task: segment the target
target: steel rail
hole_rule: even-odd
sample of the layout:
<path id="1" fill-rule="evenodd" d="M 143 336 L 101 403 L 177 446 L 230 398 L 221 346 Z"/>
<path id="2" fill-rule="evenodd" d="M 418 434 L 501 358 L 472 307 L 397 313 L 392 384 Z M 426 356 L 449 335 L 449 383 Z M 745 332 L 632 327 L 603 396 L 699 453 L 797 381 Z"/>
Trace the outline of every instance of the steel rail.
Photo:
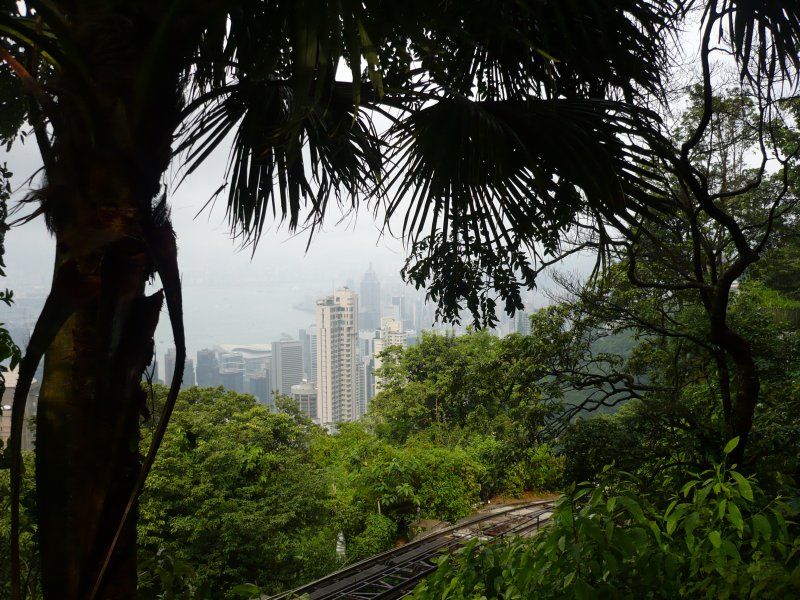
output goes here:
<path id="1" fill-rule="evenodd" d="M 547 500 L 520 504 L 468 518 L 448 527 L 425 535 L 404 546 L 368 558 L 301 587 L 271 597 L 266 600 L 287 600 L 291 598 L 310 598 L 314 600 L 332 599 L 347 600 L 384 600 L 403 597 L 421 579 L 437 568 L 434 559 L 444 551 L 460 547 L 466 540 L 478 537 L 484 540 L 497 540 L 508 536 L 534 530 L 549 518 L 554 502 Z"/>

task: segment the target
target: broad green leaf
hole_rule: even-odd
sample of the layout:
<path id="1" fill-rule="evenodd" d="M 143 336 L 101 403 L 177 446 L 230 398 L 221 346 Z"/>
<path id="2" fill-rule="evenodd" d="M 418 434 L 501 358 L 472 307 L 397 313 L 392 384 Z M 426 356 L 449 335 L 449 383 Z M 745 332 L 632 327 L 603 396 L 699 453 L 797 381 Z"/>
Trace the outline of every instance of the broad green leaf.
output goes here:
<path id="1" fill-rule="evenodd" d="M 727 499 L 723 498 L 720 502 L 718 506 L 718 518 L 722 518 L 725 514 L 725 513 L 727 506 Z"/>
<path id="2" fill-rule="evenodd" d="M 741 536 L 743 529 L 743 519 L 740 511 L 738 507 L 735 503 L 731 502 L 728 506 L 727 518 L 731 523 L 738 531 Z"/>
<path id="3" fill-rule="evenodd" d="M 619 496 L 618 499 L 621 504 L 623 504 L 628 511 L 635 520 L 640 523 L 644 522 L 646 519 L 639 503 L 633 498 L 629 496 Z"/>
<path id="4" fill-rule="evenodd" d="M 754 531 L 761 535 L 764 539 L 769 540 L 772 534 L 772 529 L 769 521 L 764 515 L 759 513 L 752 516 L 752 522 Z"/>
<path id="5" fill-rule="evenodd" d="M 721 544 L 721 535 L 719 531 L 714 530 L 709 533 L 708 537 L 712 544 L 715 548 L 719 548 Z"/>
<path id="6" fill-rule="evenodd" d="M 754 497 L 753 494 L 752 487 L 748 479 L 743 476 L 743 475 L 736 471 L 730 471 L 731 475 L 736 481 L 738 485 L 739 491 L 742 497 L 747 500 L 753 501 Z"/>
<path id="7" fill-rule="evenodd" d="M 737 446 L 739 442 L 739 436 L 738 436 L 731 439 L 726 445 L 723 450 L 723 453 L 726 455 L 730 454 Z"/>
<path id="8" fill-rule="evenodd" d="M 248 599 L 257 598 L 260 594 L 260 588 L 253 584 L 245 583 L 234 586 L 231 590 L 231 594 L 232 593 L 239 597 Z"/>

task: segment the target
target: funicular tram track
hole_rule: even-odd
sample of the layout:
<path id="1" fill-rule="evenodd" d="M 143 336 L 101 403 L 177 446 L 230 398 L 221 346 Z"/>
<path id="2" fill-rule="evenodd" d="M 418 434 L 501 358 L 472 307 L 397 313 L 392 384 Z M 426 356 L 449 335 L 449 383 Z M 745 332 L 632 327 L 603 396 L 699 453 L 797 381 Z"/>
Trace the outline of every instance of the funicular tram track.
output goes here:
<path id="1" fill-rule="evenodd" d="M 492 541 L 513 535 L 523 535 L 534 531 L 552 515 L 553 501 L 546 500 L 515 505 L 469 518 L 444 529 L 431 533 L 399 548 L 369 558 L 349 566 L 326 577 L 296 589 L 269 598 L 268 600 L 289 600 L 293 598 L 308 598 L 312 600 L 385 600 L 403 598 L 419 581 L 436 568 L 434 560 L 444 551 L 454 550 L 469 540 L 475 538 Z"/>

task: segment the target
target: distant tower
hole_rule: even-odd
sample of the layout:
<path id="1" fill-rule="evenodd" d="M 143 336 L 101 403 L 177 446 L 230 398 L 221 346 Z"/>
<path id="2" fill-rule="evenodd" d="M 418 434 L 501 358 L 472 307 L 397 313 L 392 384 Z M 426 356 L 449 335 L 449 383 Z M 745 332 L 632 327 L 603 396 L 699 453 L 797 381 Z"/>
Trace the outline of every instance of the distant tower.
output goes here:
<path id="1" fill-rule="evenodd" d="M 310 324 L 308 328 L 299 330 L 299 339 L 303 347 L 303 369 L 305 378 L 310 382 L 316 382 L 317 372 L 317 347 L 316 324 Z"/>
<path id="2" fill-rule="evenodd" d="M 171 384 L 174 372 L 176 360 L 176 348 L 169 348 L 166 353 L 164 357 L 164 382 L 166 386 L 170 386 Z"/>
<path id="3" fill-rule="evenodd" d="M 391 317 L 382 317 L 381 322 L 380 337 L 374 341 L 374 353 L 375 357 L 374 364 L 374 370 L 378 370 L 383 363 L 379 356 L 380 352 L 392 346 L 397 346 L 406 347 L 406 341 L 407 335 L 404 329 L 402 321 Z M 380 390 L 381 380 L 377 375 L 374 379 L 375 393 Z"/>
<path id="4" fill-rule="evenodd" d="M 317 415 L 321 423 L 328 424 L 357 420 L 363 412 L 359 402 L 357 358 L 358 354 L 358 295 L 352 290 L 339 290 L 333 295 L 317 301 L 316 310 L 317 336 Z"/>
<path id="5" fill-rule="evenodd" d="M 197 385 L 200 387 L 214 387 L 220 385 L 219 368 L 215 351 L 210 349 L 204 349 L 197 352 L 196 373 Z"/>
<path id="6" fill-rule="evenodd" d="M 303 379 L 303 346 L 301 341 L 282 340 L 272 343 L 271 371 L 272 377 L 272 389 L 283 395 L 290 395 L 292 386 L 299 384 Z"/>
<path id="7" fill-rule="evenodd" d="M 519 310 L 515 313 L 514 322 L 514 330 L 519 333 L 525 335 L 531 335 L 531 329 L 530 314 L 525 310 Z"/>
<path id="8" fill-rule="evenodd" d="M 375 330 L 379 327 L 379 323 L 381 314 L 381 297 L 380 282 L 370 262 L 369 267 L 362 279 L 360 289 L 360 327 L 365 330 Z"/>
<path id="9" fill-rule="evenodd" d="M 175 369 L 176 361 L 176 348 L 169 348 L 164 357 L 165 365 L 165 375 L 164 384 L 169 387 L 171 384 Z M 194 363 L 192 359 L 186 358 L 184 364 L 184 370 L 180 388 L 185 389 L 195 385 L 195 376 Z"/>
<path id="10" fill-rule="evenodd" d="M 232 392 L 244 393 L 244 358 L 241 353 L 231 352 L 224 352 L 219 354 L 221 385 Z"/>
<path id="11" fill-rule="evenodd" d="M 195 372 L 194 363 L 192 359 L 187 358 L 185 361 L 184 368 L 183 381 L 182 379 L 181 389 L 187 389 L 195 385 Z"/>
<path id="12" fill-rule="evenodd" d="M 291 396 L 297 403 L 301 411 L 312 419 L 317 420 L 317 390 L 314 383 L 304 381 L 291 387 Z"/>

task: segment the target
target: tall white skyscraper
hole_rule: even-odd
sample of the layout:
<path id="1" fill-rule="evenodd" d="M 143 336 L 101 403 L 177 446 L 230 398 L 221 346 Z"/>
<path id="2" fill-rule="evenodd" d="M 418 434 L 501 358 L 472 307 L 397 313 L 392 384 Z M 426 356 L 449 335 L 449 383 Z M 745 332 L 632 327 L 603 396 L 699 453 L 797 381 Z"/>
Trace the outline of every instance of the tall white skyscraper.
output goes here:
<path id="1" fill-rule="evenodd" d="M 338 290 L 333 295 L 317 301 L 316 306 L 317 350 L 317 416 L 322 424 L 331 424 L 358 419 L 362 414 L 363 408 L 359 400 L 358 384 L 359 380 L 357 364 L 358 350 L 358 295 L 353 290 Z"/>
<path id="2" fill-rule="evenodd" d="M 283 395 L 290 395 L 292 386 L 299 384 L 303 381 L 303 346 L 301 341 L 282 340 L 272 343 L 272 354 L 271 383 L 273 390 Z"/>

